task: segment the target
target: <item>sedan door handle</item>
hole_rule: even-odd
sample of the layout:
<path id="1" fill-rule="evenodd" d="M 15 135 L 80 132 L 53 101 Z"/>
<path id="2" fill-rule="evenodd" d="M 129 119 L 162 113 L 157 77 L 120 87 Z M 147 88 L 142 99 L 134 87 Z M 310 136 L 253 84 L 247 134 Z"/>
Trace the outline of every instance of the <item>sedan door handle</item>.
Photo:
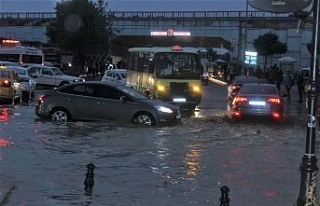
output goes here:
<path id="1" fill-rule="evenodd" d="M 75 99 L 71 98 L 69 98 L 68 101 L 75 102 Z"/>
<path id="2" fill-rule="evenodd" d="M 105 103 L 101 102 L 97 102 L 98 105 L 105 105 Z"/>

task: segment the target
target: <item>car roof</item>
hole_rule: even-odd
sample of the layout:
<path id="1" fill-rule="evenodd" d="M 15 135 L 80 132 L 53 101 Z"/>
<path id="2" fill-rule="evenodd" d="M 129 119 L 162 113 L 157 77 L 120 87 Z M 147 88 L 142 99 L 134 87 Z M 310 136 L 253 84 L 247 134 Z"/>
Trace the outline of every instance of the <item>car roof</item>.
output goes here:
<path id="1" fill-rule="evenodd" d="M 0 61 L 0 65 L 3 66 L 14 65 L 18 65 L 18 63 L 9 61 Z"/>
<path id="2" fill-rule="evenodd" d="M 128 70 L 126 69 L 112 69 L 107 71 L 117 71 L 121 72 L 122 71 L 126 72 Z"/>
<path id="3" fill-rule="evenodd" d="M 275 84 L 265 83 L 247 83 L 249 84 L 245 84 L 245 86 L 255 86 L 253 85 L 265 86 L 276 87 L 276 85 Z"/>
<path id="4" fill-rule="evenodd" d="M 28 66 L 24 68 L 29 68 L 27 69 L 37 66 L 37 67 L 46 68 L 52 68 L 61 69 L 59 67 L 53 66 L 47 66 L 39 64 L 30 64 L 32 65 L 28 65 Z"/>
<path id="5" fill-rule="evenodd" d="M 11 69 L 16 69 L 27 70 L 27 68 L 19 66 L 11 65 L 7 66 L 4 67 Z"/>
<path id="6" fill-rule="evenodd" d="M 66 84 L 69 85 L 84 84 L 95 84 L 110 85 L 112 86 L 117 85 L 122 85 L 122 84 L 117 82 L 113 82 L 103 81 L 94 80 L 92 81 L 76 82 L 75 82 L 71 84 Z"/>
<path id="7" fill-rule="evenodd" d="M 7 68 L 0 68 L 0 72 L 3 71 L 14 71 L 15 72 L 13 69 Z"/>

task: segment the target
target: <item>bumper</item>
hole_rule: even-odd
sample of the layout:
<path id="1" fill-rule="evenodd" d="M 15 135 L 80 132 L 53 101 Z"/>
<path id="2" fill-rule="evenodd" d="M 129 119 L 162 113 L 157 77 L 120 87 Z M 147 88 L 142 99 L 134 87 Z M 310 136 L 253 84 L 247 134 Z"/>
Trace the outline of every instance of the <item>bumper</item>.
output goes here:
<path id="1" fill-rule="evenodd" d="M 283 111 L 280 109 L 275 110 L 265 109 L 233 109 L 232 111 L 232 115 L 236 117 L 242 117 L 257 116 L 265 117 L 282 118 L 283 116 Z"/>
<path id="2" fill-rule="evenodd" d="M 37 104 L 35 108 L 35 113 L 38 117 L 46 119 L 50 118 L 50 110 L 44 110 L 41 105 Z"/>
<path id="3" fill-rule="evenodd" d="M 181 121 L 181 115 L 180 111 L 175 111 L 175 112 L 171 114 L 165 113 L 159 113 L 157 116 L 157 124 L 161 125 L 176 124 L 180 123 Z"/>

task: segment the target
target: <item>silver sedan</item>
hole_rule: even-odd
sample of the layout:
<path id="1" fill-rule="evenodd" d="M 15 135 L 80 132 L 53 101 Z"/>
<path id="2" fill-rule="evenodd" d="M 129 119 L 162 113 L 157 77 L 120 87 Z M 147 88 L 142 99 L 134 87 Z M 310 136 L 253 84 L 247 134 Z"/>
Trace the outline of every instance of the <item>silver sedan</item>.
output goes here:
<path id="1" fill-rule="evenodd" d="M 36 115 L 42 118 L 48 118 L 54 121 L 64 122 L 70 120 L 101 120 L 105 119 L 116 120 L 123 120 L 139 124 L 151 126 L 155 125 L 180 123 L 181 115 L 179 107 L 159 100 L 150 99 L 150 98 L 122 84 L 111 83 L 99 81 L 88 81 L 75 83 L 52 90 L 52 92 L 39 96 L 35 111 Z"/>

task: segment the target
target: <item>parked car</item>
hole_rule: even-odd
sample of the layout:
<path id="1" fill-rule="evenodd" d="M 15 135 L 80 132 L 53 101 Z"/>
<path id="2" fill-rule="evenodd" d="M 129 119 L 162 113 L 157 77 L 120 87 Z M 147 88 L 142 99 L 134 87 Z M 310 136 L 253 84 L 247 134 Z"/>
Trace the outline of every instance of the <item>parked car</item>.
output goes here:
<path id="1" fill-rule="evenodd" d="M 228 85 L 228 94 L 227 98 L 230 103 L 231 103 L 233 99 L 237 94 L 243 84 L 252 83 L 259 83 L 259 78 L 254 76 L 244 76 L 240 75 L 242 76 L 236 76 L 231 83 L 231 84 Z"/>
<path id="2" fill-rule="evenodd" d="M 36 82 L 34 79 L 34 78 L 27 68 L 19 66 L 6 66 L 7 68 L 12 69 L 16 71 L 20 79 L 20 83 L 21 83 L 23 99 L 25 99 L 29 100 L 29 99 L 34 97 L 35 92 L 36 88 Z"/>
<path id="3" fill-rule="evenodd" d="M 120 83 L 125 85 L 126 83 L 127 70 L 125 69 L 112 69 L 110 70 L 106 70 L 103 77 L 102 77 L 101 81 L 114 82 Z"/>
<path id="4" fill-rule="evenodd" d="M 180 122 L 181 118 L 179 107 L 163 102 L 163 101 L 151 99 L 133 89 L 122 84 L 98 81 L 89 81 L 85 82 L 80 82 L 67 85 L 57 88 L 46 94 L 39 97 L 35 111 L 36 115 L 42 118 L 48 118 L 54 121 L 63 122 L 70 120 L 97 120 L 101 119 L 120 120 L 124 120 L 139 124 L 151 126 L 151 125 L 172 124 Z"/>
<path id="5" fill-rule="evenodd" d="M 271 84 L 249 83 L 242 86 L 237 94 L 234 98 L 231 107 L 231 115 L 236 118 L 239 118 L 247 116 L 265 116 L 270 117 L 274 119 L 281 120 L 283 116 L 284 110 L 284 102 L 275 84 Z"/>
<path id="6" fill-rule="evenodd" d="M 22 100 L 22 90 L 20 82 L 20 79 L 16 71 L 11 69 L 5 68 L 0 68 L 0 99 L 3 100 L 9 100 L 13 102 L 18 99 L 20 103 Z"/>
<path id="7" fill-rule="evenodd" d="M 14 66 L 19 64 L 15 62 L 5 61 L 0 61 L 0 66 Z"/>
<path id="8" fill-rule="evenodd" d="M 33 77 L 37 79 L 37 84 L 40 85 L 57 86 L 57 87 L 75 82 L 84 82 L 85 80 L 84 78 L 68 75 L 62 72 L 59 68 L 39 65 L 28 65 L 27 68 L 29 72 Z"/>

